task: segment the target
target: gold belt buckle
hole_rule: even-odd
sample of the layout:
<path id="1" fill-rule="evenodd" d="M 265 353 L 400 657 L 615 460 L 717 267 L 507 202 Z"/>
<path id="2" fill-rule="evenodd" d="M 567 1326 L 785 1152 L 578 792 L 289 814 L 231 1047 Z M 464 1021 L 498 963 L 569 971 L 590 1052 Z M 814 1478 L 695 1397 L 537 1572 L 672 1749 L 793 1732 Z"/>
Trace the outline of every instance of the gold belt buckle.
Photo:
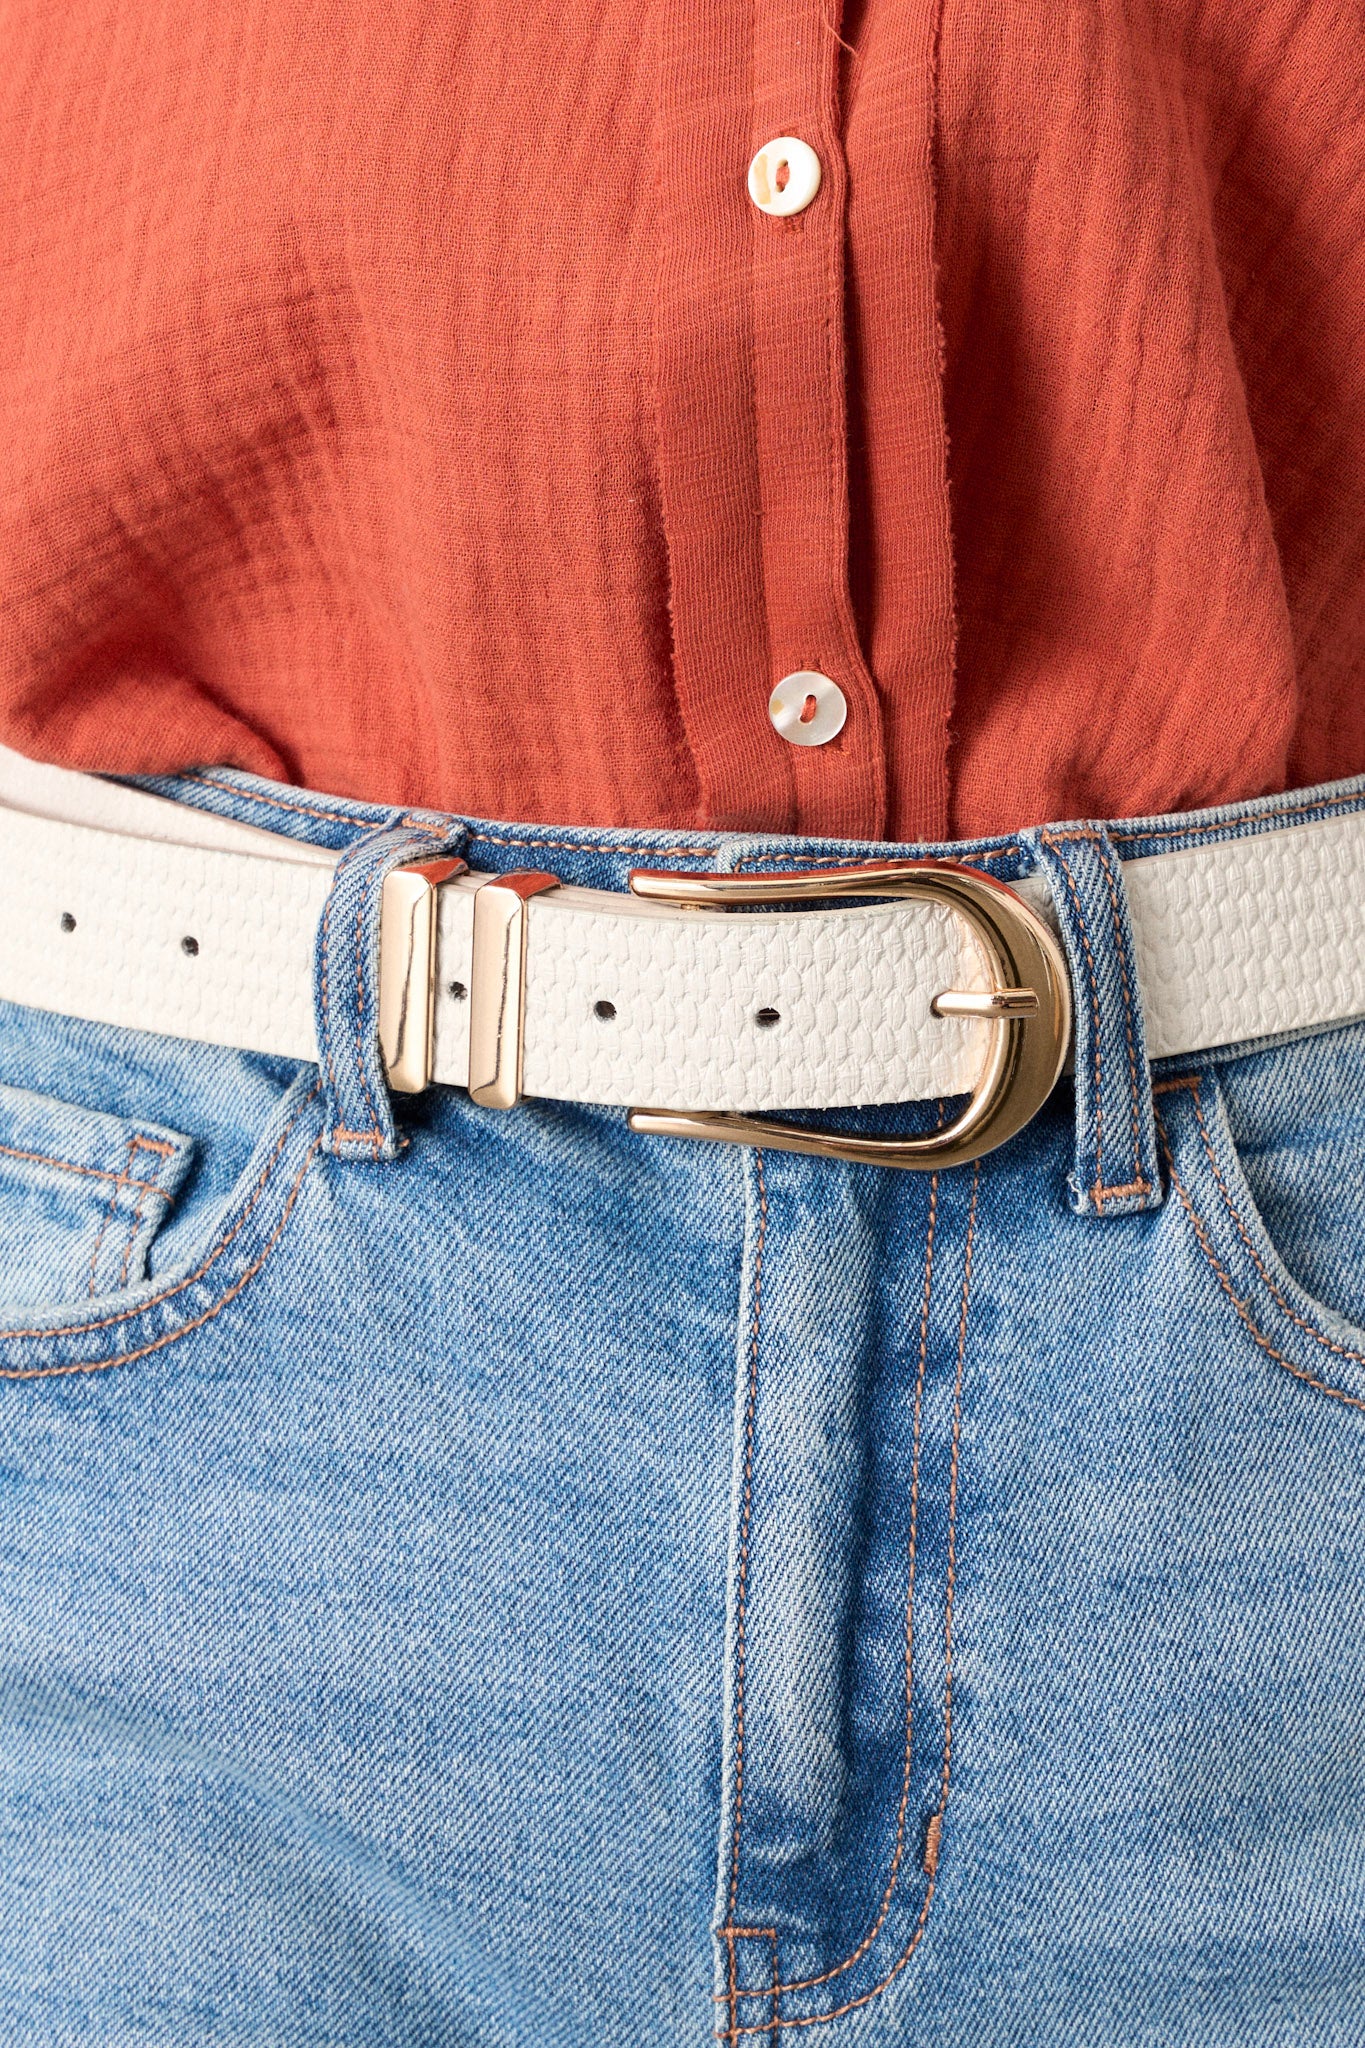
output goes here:
<path id="1" fill-rule="evenodd" d="M 985 1069 L 964 1112 L 944 1129 L 921 1137 L 857 1136 L 740 1112 L 631 1109 L 627 1121 L 635 1132 L 739 1143 L 861 1163 L 925 1171 L 971 1162 L 1006 1142 L 1029 1122 L 1048 1098 L 1062 1069 L 1072 1028 L 1070 988 L 1064 957 L 1050 930 L 1019 894 L 995 878 L 969 866 L 942 860 L 911 860 L 788 874 L 691 874 L 633 870 L 629 886 L 640 897 L 687 907 L 732 909 L 764 903 L 790 903 L 822 898 L 912 899 L 948 905 L 965 921 L 985 956 L 992 984 L 986 991 L 943 990 L 931 1003 L 935 1016 L 984 1018 L 994 1027 Z"/>

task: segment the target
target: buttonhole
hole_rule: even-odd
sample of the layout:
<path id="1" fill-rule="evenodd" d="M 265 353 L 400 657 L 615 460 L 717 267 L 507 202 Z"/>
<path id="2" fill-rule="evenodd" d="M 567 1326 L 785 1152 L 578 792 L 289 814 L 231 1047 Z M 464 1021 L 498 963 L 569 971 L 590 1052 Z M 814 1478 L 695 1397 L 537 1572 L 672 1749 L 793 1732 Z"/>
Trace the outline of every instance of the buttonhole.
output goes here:
<path id="1" fill-rule="evenodd" d="M 181 949 L 188 956 L 197 956 L 199 952 L 199 943 L 196 937 L 185 935 L 181 941 Z"/>
<path id="2" fill-rule="evenodd" d="M 76 920 L 70 912 L 62 912 L 60 920 L 60 925 L 63 932 L 72 933 L 76 928 Z"/>
<path id="3" fill-rule="evenodd" d="M 462 1001 L 466 999 L 467 993 L 466 985 L 456 979 L 448 984 L 448 993 L 453 1000 Z"/>
<path id="4" fill-rule="evenodd" d="M 780 1012 L 772 1007 L 766 1006 L 756 1011 L 755 1020 L 760 1027 L 769 1028 L 780 1022 Z"/>
<path id="5" fill-rule="evenodd" d="M 593 1006 L 595 1016 L 603 1021 L 613 1021 L 616 1016 L 616 1007 L 609 999 L 599 999 Z"/>
<path id="6" fill-rule="evenodd" d="M 784 158 L 780 161 L 775 174 L 774 182 L 779 193 L 785 191 L 790 179 L 790 166 L 788 160 Z"/>
<path id="7" fill-rule="evenodd" d="M 799 723 L 808 724 L 815 718 L 818 709 L 816 695 L 808 694 L 805 699 L 799 717 Z"/>

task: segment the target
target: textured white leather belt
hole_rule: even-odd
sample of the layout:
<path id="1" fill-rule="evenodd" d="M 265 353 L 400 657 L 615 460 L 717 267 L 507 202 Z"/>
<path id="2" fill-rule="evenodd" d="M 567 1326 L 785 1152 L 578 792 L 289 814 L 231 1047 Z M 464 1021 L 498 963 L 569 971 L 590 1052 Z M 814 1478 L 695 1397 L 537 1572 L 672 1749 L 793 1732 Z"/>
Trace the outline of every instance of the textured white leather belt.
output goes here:
<path id="1" fill-rule="evenodd" d="M 996 979 L 978 935 L 947 900 L 732 913 L 564 886 L 520 900 L 517 1087 L 526 1094 L 602 1104 L 655 1104 L 707 1112 L 783 1111 L 923 1100 L 976 1089 L 1000 1028 L 983 1016 L 935 1014 L 945 990 L 986 1001 Z M 338 856 L 146 794 L 0 755 L 0 997 L 87 1019 L 302 1059 L 317 1058 L 312 981 L 315 936 Z M 1365 1013 L 1365 817 L 1351 814 L 1124 863 L 1150 1055 L 1156 1059 Z M 470 1084 L 470 1012 L 477 1014 L 476 899 L 496 878 L 455 871 L 405 898 L 401 878 L 385 898 L 384 951 L 427 944 L 404 923 L 434 907 L 434 1006 L 417 1080 Z M 1045 884 L 1033 876 L 1016 890 L 1040 917 L 1049 916 Z M 410 959 L 401 1000 L 417 1001 Z"/>

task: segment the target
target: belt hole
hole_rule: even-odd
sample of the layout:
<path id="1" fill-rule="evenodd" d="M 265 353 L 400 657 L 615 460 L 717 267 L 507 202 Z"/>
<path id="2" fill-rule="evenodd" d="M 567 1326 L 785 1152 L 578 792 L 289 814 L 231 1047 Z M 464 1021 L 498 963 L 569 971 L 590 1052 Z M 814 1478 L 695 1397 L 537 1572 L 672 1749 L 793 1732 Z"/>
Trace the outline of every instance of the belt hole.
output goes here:
<path id="1" fill-rule="evenodd" d="M 76 928 L 76 920 L 70 912 L 62 912 L 60 920 L 60 926 L 63 932 L 72 933 Z"/>
<path id="2" fill-rule="evenodd" d="M 613 1021 L 617 1014 L 615 1005 L 609 999 L 599 999 L 593 1006 L 595 1016 L 603 1021 Z"/>
<path id="3" fill-rule="evenodd" d="M 199 952 L 199 943 L 196 937 L 187 935 L 181 938 L 181 949 L 188 956 L 197 956 Z"/>
<path id="4" fill-rule="evenodd" d="M 451 998 L 457 1001 L 462 1001 L 466 999 L 467 993 L 466 985 L 456 979 L 448 984 L 448 992 Z"/>
<path id="5" fill-rule="evenodd" d="M 772 1007 L 766 1006 L 756 1011 L 755 1020 L 760 1027 L 769 1028 L 780 1022 L 780 1012 Z"/>

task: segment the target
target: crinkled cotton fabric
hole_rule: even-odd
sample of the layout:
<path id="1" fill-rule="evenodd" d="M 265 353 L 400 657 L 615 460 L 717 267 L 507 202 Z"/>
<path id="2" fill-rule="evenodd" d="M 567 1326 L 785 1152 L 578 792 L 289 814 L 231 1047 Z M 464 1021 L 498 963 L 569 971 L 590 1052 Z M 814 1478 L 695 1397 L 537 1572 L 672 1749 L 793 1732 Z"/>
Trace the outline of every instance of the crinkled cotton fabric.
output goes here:
<path id="1" fill-rule="evenodd" d="M 1049 819 L 1177 811 L 1365 771 L 1365 27 L 1355 0 L 609 0 L 214 0 L 8 0 L 0 116 L 0 744 L 75 767 L 134 775 L 217 761 L 348 795 L 522 819 L 916 839 L 1001 832 Z M 759 213 L 745 183 L 751 155 L 776 137 L 803 140 L 823 167 L 812 204 L 788 219 Z M 848 705 L 837 742 L 794 748 L 770 726 L 769 694 L 784 675 L 825 674 Z"/>
<path id="2" fill-rule="evenodd" d="M 699 2048 L 721 2042 L 891 2048 L 1356 2048 L 1365 2025 L 1365 1023 L 1143 1067 L 1132 1105 L 1066 1081 L 1023 1134 L 979 1164 L 929 1175 L 631 1134 L 621 1112 L 540 1100 L 490 1113 L 453 1089 L 355 1110 L 373 1080 L 372 951 L 363 914 L 353 990 L 319 1068 L 0 1007 L 0 2043 L 285 2044 L 297 2048 Z M 630 864 L 710 865 L 697 841 L 429 819 L 477 867 L 548 866 L 574 882 L 622 888 Z M 227 775 L 171 793 L 353 853 L 337 890 L 403 854 L 393 815 Z M 1126 851 L 1276 830 L 1285 806 L 1156 821 Z M 1122 1029 L 1119 926 L 1097 972 L 1095 1032 Z M 1057 836 L 957 855 L 1056 874 Z M 1365 804 L 1363 784 L 1301 800 L 1288 816 Z M 745 854 L 871 851 L 768 841 Z"/>

